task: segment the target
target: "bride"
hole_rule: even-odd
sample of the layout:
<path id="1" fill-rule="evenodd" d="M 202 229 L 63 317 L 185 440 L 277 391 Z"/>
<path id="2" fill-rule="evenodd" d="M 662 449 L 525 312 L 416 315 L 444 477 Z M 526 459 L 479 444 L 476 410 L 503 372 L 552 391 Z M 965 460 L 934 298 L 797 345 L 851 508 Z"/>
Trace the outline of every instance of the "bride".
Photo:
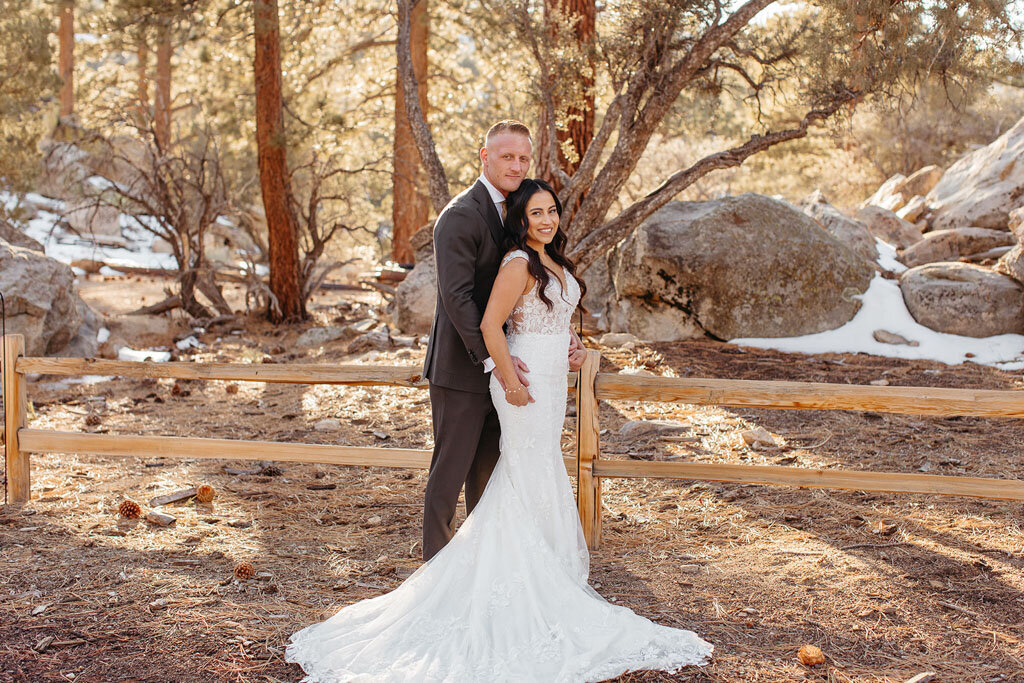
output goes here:
<path id="1" fill-rule="evenodd" d="M 677 670 L 683 666 L 705 663 L 713 647 L 690 631 L 657 625 L 626 608 L 608 603 L 588 585 L 589 558 L 559 445 L 567 395 L 567 353 L 571 317 L 585 289 L 563 251 L 567 236 L 558 227 L 561 206 L 552 188 L 543 181 L 527 179 L 507 199 L 506 226 L 509 244 L 480 325 L 487 347 L 502 377 L 510 378 L 504 389 L 493 375 L 489 386 L 501 424 L 501 456 L 478 504 L 449 543 L 392 592 L 348 606 L 329 619 L 293 633 L 285 658 L 302 666 L 311 682 L 355 681 L 598 681 L 640 669 Z M 530 387 L 521 384 L 513 367 L 513 354 L 530 368 Z"/>

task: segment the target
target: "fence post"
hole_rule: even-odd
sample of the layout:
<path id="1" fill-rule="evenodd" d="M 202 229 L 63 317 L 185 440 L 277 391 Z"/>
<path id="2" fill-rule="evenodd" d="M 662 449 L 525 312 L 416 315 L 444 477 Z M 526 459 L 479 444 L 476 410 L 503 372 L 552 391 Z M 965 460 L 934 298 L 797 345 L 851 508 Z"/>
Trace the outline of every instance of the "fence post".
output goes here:
<path id="1" fill-rule="evenodd" d="M 27 403 L 24 376 L 16 372 L 16 361 L 24 352 L 24 336 L 15 334 L 4 337 L 4 354 L 2 368 L 2 378 L 4 402 L 6 410 L 5 435 L 5 444 L 8 499 L 13 503 L 24 503 L 30 500 L 30 470 L 29 453 L 20 451 L 18 430 L 26 425 L 26 411 Z"/>
<path id="2" fill-rule="evenodd" d="M 579 373 L 577 396 L 577 497 L 578 509 L 584 534 L 588 547 L 593 550 L 599 547 L 601 534 L 601 486 L 599 477 L 594 476 L 594 463 L 599 457 L 599 423 L 598 404 L 595 394 L 595 381 L 601 357 L 599 351 L 589 350 Z"/>

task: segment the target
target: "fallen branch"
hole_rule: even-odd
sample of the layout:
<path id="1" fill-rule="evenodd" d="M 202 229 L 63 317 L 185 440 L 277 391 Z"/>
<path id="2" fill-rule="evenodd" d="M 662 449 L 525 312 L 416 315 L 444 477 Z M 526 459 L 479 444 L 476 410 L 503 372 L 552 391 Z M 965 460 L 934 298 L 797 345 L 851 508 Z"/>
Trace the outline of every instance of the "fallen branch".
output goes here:
<path id="1" fill-rule="evenodd" d="M 130 315 L 135 315 L 158 314 L 181 307 L 181 300 L 179 295 L 173 295 L 156 304 L 140 308 L 130 313 Z"/>

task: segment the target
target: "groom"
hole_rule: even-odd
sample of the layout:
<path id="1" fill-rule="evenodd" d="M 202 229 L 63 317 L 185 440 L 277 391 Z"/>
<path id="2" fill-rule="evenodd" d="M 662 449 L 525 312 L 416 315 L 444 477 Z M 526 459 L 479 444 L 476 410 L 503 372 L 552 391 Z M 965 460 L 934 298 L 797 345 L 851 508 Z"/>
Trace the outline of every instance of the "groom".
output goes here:
<path id="1" fill-rule="evenodd" d="M 532 143 L 529 129 L 519 121 L 505 120 L 494 124 L 488 131 L 479 154 L 484 170 L 475 184 L 452 199 L 437 218 L 433 233 L 438 292 L 435 316 L 430 333 L 423 374 L 428 379 L 433 421 L 434 445 L 424 503 L 423 558 L 428 561 L 452 538 L 458 497 L 464 484 L 467 514 L 476 506 L 499 457 L 499 421 L 489 393 L 489 372 L 495 371 L 479 327 L 503 254 L 501 250 L 506 196 L 519 187 L 531 163 Z M 578 369 L 584 356 L 578 337 L 573 333 L 569 351 L 571 369 Z M 528 368 L 514 357 L 517 373 L 526 386 Z"/>

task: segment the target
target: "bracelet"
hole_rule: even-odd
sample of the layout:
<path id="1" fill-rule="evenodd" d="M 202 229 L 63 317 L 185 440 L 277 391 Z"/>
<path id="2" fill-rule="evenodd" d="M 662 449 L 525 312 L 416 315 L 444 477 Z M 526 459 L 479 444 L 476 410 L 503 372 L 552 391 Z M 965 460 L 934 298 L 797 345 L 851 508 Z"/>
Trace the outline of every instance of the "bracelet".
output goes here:
<path id="1" fill-rule="evenodd" d="M 521 385 L 515 389 L 511 390 L 507 389 L 505 391 L 506 395 L 513 394 L 515 394 L 522 390 L 526 389 L 525 385 Z"/>

